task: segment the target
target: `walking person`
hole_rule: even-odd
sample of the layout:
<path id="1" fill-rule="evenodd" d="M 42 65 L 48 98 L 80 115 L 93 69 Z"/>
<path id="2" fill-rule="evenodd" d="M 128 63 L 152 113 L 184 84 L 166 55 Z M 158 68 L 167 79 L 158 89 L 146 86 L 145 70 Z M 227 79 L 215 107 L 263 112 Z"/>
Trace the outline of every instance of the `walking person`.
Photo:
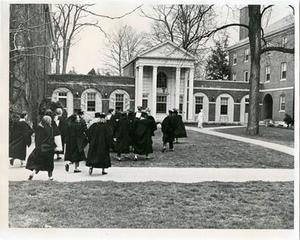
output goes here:
<path id="1" fill-rule="evenodd" d="M 67 113 L 64 109 L 60 108 L 57 108 L 56 110 L 58 118 L 57 117 L 58 123 L 59 124 L 57 124 L 61 134 L 62 150 L 61 152 L 57 154 L 57 160 L 59 160 L 61 159 L 60 154 L 64 154 L 65 150 L 66 137 L 67 125 Z"/>
<path id="2" fill-rule="evenodd" d="M 174 131 L 175 143 L 179 143 L 178 140 L 178 138 L 186 138 L 187 136 L 187 135 L 184 123 L 183 124 L 182 116 L 178 114 L 178 113 L 177 109 L 173 109 L 173 113 L 172 114 L 174 121 L 174 125 L 175 130 Z"/>
<path id="3" fill-rule="evenodd" d="M 201 108 L 200 111 L 198 114 L 198 120 L 197 118 L 198 122 L 198 128 L 203 128 L 203 112 Z"/>
<path id="4" fill-rule="evenodd" d="M 95 123 L 88 128 L 89 147 L 87 159 L 86 164 L 89 168 L 89 175 L 92 175 L 93 171 L 93 168 L 101 168 L 102 170 L 102 175 L 104 175 L 108 173 L 104 169 L 111 167 L 110 151 L 111 143 L 112 145 L 111 138 L 112 138 L 110 134 L 109 128 L 107 126 L 107 121 L 105 118 L 105 114 L 103 113 L 101 114 L 100 115 L 99 122 Z"/>
<path id="5" fill-rule="evenodd" d="M 31 154 L 29 155 L 28 160 L 25 168 L 30 170 L 33 172 L 29 176 L 28 180 L 32 180 L 35 174 L 38 174 L 39 171 L 47 171 L 48 173 L 49 180 L 53 180 L 52 176 L 54 167 L 54 149 L 55 147 L 53 130 L 51 124 L 52 120 L 50 116 L 45 115 L 37 127 L 35 135 L 35 148 Z"/>
<path id="6" fill-rule="evenodd" d="M 65 161 L 68 161 L 75 164 L 74 171 L 74 173 L 78 173 L 82 171 L 78 169 L 80 161 L 82 161 L 86 160 L 84 149 L 86 147 L 88 143 L 87 132 L 87 127 L 85 122 L 83 118 L 82 119 L 83 112 L 80 110 L 76 110 L 74 114 L 70 116 L 68 123 L 67 130 L 66 144 Z M 68 173 L 69 169 L 69 164 L 68 162 L 65 166 L 65 169 Z"/>
<path id="7" fill-rule="evenodd" d="M 169 145 L 169 149 L 170 151 L 174 151 L 174 145 L 173 147 L 174 139 L 174 133 L 175 129 L 174 118 L 172 117 L 173 111 L 171 110 L 169 110 L 169 115 L 166 117 L 164 119 L 161 125 L 162 126 L 161 128 L 163 135 L 163 147 L 162 152 L 165 152 L 167 148 L 167 142 Z"/>
<path id="8" fill-rule="evenodd" d="M 26 154 L 27 146 L 28 148 L 31 144 L 31 137 L 34 131 L 26 121 L 27 121 L 27 112 L 22 112 L 22 113 L 19 120 L 14 120 L 10 121 L 9 144 L 9 149 L 10 165 L 14 166 L 13 165 L 15 159 L 19 159 L 22 167 L 26 158 Z"/>

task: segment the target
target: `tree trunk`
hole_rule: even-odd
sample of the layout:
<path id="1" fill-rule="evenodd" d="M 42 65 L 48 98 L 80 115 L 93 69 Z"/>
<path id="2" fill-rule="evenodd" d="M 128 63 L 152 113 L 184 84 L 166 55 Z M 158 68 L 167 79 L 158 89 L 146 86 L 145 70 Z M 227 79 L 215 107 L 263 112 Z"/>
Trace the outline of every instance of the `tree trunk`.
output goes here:
<path id="1" fill-rule="evenodd" d="M 250 135 L 259 135 L 259 94 L 260 72 L 260 61 L 261 39 L 261 24 L 260 5 L 248 5 L 249 11 L 249 40 L 251 57 L 250 76 L 249 83 L 250 81 L 250 96 L 249 98 L 250 102 L 247 129 L 247 133 Z"/>
<path id="2" fill-rule="evenodd" d="M 64 48 L 63 46 L 63 63 L 62 74 L 66 74 L 67 64 L 69 55 L 70 45 L 68 44 L 66 44 Z"/>
<path id="3" fill-rule="evenodd" d="M 57 47 L 55 55 L 56 63 L 56 74 L 60 74 L 60 62 L 61 54 L 61 50 L 62 49 L 58 48 Z"/>

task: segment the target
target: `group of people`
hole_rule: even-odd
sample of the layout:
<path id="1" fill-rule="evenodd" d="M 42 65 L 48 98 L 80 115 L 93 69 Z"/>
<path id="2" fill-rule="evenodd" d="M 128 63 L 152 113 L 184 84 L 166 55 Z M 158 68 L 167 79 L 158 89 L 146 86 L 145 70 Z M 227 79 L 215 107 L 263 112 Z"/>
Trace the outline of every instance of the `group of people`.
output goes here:
<path id="1" fill-rule="evenodd" d="M 147 160 L 149 158 L 149 154 L 153 153 L 153 143 L 152 138 L 157 128 L 156 120 L 151 115 L 149 108 L 145 109 L 139 106 L 137 112 L 130 111 L 122 112 L 110 109 L 107 114 L 103 113 L 95 113 L 95 118 L 87 122 L 83 116 L 83 112 L 79 109 L 75 110 L 74 114 L 69 117 L 67 117 L 62 108 L 58 108 L 53 111 L 49 109 L 45 111 L 38 126 L 33 130 L 26 121 L 27 113 L 22 113 L 19 120 L 10 123 L 10 132 L 9 149 L 10 163 L 12 166 L 15 159 L 20 159 L 22 164 L 26 157 L 26 147 L 29 147 L 31 143 L 31 136 L 35 131 L 35 148 L 28 157 L 26 166 L 31 172 L 28 179 L 32 180 L 35 174 L 41 171 L 47 171 L 49 180 L 53 180 L 52 174 L 54 167 L 54 155 L 57 154 L 57 159 L 61 159 L 60 154 L 64 154 L 65 167 L 65 171 L 70 171 L 70 165 L 74 163 L 74 173 L 81 172 L 79 165 L 81 161 L 86 161 L 90 176 L 95 168 L 101 168 L 103 175 L 108 173 L 104 170 L 111 167 L 111 162 L 110 153 L 115 151 L 117 160 L 121 162 L 123 154 L 133 154 L 133 160 L 138 160 L 138 155 L 144 155 Z M 174 151 L 174 141 L 178 141 L 178 138 L 187 137 L 184 124 L 177 110 L 174 109 L 169 111 L 169 115 L 161 122 L 161 128 L 163 135 L 163 145 L 162 152 L 167 151 L 167 143 L 170 151 Z"/>

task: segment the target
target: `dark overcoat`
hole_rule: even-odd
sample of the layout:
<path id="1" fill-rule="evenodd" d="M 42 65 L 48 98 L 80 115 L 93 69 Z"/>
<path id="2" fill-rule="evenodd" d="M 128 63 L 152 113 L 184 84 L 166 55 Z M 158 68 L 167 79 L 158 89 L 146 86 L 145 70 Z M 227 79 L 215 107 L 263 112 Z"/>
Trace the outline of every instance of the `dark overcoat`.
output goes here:
<path id="1" fill-rule="evenodd" d="M 89 142 L 89 146 L 88 155 L 86 163 L 86 166 L 96 168 L 106 168 L 111 167 L 110 151 L 111 143 L 111 136 L 106 122 L 100 121 L 100 122 L 92 124 L 88 130 Z"/>
<path id="2" fill-rule="evenodd" d="M 135 154 L 146 155 L 150 153 L 153 153 L 153 149 L 152 144 L 153 144 L 152 140 L 153 128 L 153 124 L 152 120 L 151 120 L 147 118 L 143 119 L 136 119 L 134 122 L 134 139 L 133 143 L 134 147 L 134 152 Z"/>
<path id="3" fill-rule="evenodd" d="M 79 162 L 85 160 L 86 158 L 84 150 L 88 143 L 87 132 L 87 126 L 84 120 L 80 118 L 79 122 L 78 120 L 77 122 L 76 117 L 72 116 L 68 119 L 67 127 L 66 142 L 66 144 L 65 161 L 69 161 L 73 163 L 75 162 Z"/>
<path id="4" fill-rule="evenodd" d="M 26 169 L 32 170 L 45 171 L 53 171 L 54 167 L 54 149 L 55 147 L 53 130 L 52 127 L 45 125 L 46 126 L 38 125 L 35 135 L 35 148 L 31 154 L 29 155 L 26 166 Z"/>
<path id="5" fill-rule="evenodd" d="M 183 123 L 181 115 L 175 115 L 173 116 L 172 116 L 174 120 L 175 129 L 174 132 L 174 137 L 177 138 L 183 138 L 187 137 L 187 135 L 184 123 Z"/>
<path id="6" fill-rule="evenodd" d="M 171 115 L 167 115 L 169 116 L 165 117 L 161 125 L 161 129 L 163 134 L 163 142 L 173 142 L 175 137 L 174 135 L 175 127 L 174 119 Z"/>
<path id="7" fill-rule="evenodd" d="M 23 160 L 25 160 L 26 156 L 26 146 L 30 147 L 31 143 L 31 137 L 33 133 L 33 129 L 24 121 L 16 121 L 18 122 L 11 123 L 9 137 L 9 157 L 18 159 Z"/>
<path id="8" fill-rule="evenodd" d="M 117 122 L 115 132 L 115 136 L 114 136 L 116 139 L 115 148 L 114 150 L 118 153 L 129 153 L 129 147 L 131 142 L 130 135 L 130 123 L 127 117 L 126 116 L 122 116 L 120 120 Z"/>

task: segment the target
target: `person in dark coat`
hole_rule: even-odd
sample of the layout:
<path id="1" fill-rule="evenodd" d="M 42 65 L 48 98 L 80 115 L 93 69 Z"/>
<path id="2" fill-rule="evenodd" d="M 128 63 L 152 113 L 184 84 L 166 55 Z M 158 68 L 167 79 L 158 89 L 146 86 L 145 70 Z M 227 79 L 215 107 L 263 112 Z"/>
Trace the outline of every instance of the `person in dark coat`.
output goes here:
<path id="1" fill-rule="evenodd" d="M 87 132 L 87 126 L 83 118 L 82 117 L 82 113 L 80 110 L 76 110 L 76 111 L 73 115 L 72 114 L 68 120 L 67 130 L 66 143 L 65 161 L 69 161 L 71 163 L 75 163 L 75 166 L 74 173 L 78 173 L 82 171 L 78 169 L 80 161 L 84 161 L 86 158 L 84 150 L 88 143 Z M 68 162 L 65 166 L 65 169 L 68 173 L 69 169 L 69 165 Z"/>
<path id="2" fill-rule="evenodd" d="M 133 152 L 134 146 L 134 123 L 136 118 L 135 117 L 135 112 L 133 110 L 129 110 L 127 114 L 129 123 L 129 140 L 130 152 Z"/>
<path id="3" fill-rule="evenodd" d="M 158 129 L 157 128 L 156 122 L 153 116 L 151 116 L 151 112 L 150 108 L 146 108 L 146 110 L 145 110 L 147 114 L 147 119 L 150 120 L 151 124 L 151 128 L 150 126 L 152 133 L 152 134 L 150 135 L 155 136 L 154 132 Z"/>
<path id="4" fill-rule="evenodd" d="M 114 109 L 110 108 L 108 111 L 108 112 L 105 118 L 107 123 L 107 126 L 110 132 L 110 136 L 112 137 L 111 142 L 112 144 L 113 142 L 113 138 L 114 128 L 115 123 L 114 122 Z M 112 147 L 113 145 L 111 144 L 111 145 Z"/>
<path id="5" fill-rule="evenodd" d="M 34 174 L 38 174 L 39 171 L 47 171 L 48 173 L 49 180 L 53 180 L 52 174 L 54 167 L 54 160 L 53 162 L 54 154 L 54 149 L 55 147 L 53 130 L 51 126 L 52 120 L 50 116 L 45 115 L 42 119 L 40 124 L 37 127 L 35 135 L 35 148 L 31 154 L 29 155 L 28 160 L 25 168 L 30 170 L 33 172 L 29 176 L 28 180 L 33 180 Z"/>
<path id="6" fill-rule="evenodd" d="M 175 143 L 178 143 L 178 138 L 186 138 L 187 136 L 187 135 L 186 131 L 185 126 L 182 120 L 182 116 L 178 114 L 178 113 L 177 109 L 173 109 L 173 114 L 172 114 L 174 121 L 175 128 L 174 135 L 175 139 Z"/>
<path id="7" fill-rule="evenodd" d="M 66 137 L 67 127 L 67 113 L 61 108 L 57 108 L 56 110 L 58 117 L 58 127 L 60 131 L 61 135 L 62 147 L 62 152 L 59 152 L 61 153 L 57 154 L 57 158 L 58 160 L 61 159 L 61 158 L 59 154 L 64 154 L 65 150 Z"/>
<path id="8" fill-rule="evenodd" d="M 134 123 L 134 160 L 138 159 L 137 155 L 145 155 L 148 160 L 149 157 L 149 153 L 153 153 L 152 141 L 153 127 L 153 123 L 151 119 L 148 119 L 148 116 L 146 112 L 142 112 L 141 117 L 140 119 L 136 119 Z"/>
<path id="9" fill-rule="evenodd" d="M 169 143 L 169 149 L 170 151 L 174 151 L 173 143 L 174 141 L 174 136 L 175 128 L 174 119 L 172 115 L 173 111 L 171 110 L 169 110 L 169 115 L 166 117 L 164 119 L 161 125 L 161 129 L 163 134 L 163 148 L 162 152 L 165 152 L 167 143 Z"/>
<path id="10" fill-rule="evenodd" d="M 116 126 L 114 134 L 115 150 L 117 153 L 117 160 L 120 161 L 121 161 L 121 154 L 124 153 L 129 153 L 130 141 L 131 143 L 130 134 L 130 123 L 127 116 L 126 112 L 123 112 L 120 119 L 119 120 L 116 124 Z"/>
<path id="11" fill-rule="evenodd" d="M 89 174 L 91 175 L 93 171 L 93 168 L 102 168 L 102 175 L 107 174 L 107 172 L 105 172 L 105 168 L 107 168 L 111 167 L 110 151 L 111 143 L 111 138 L 109 129 L 106 122 L 105 115 L 103 112 L 101 115 L 100 113 L 100 118 L 99 122 L 95 123 L 88 128 L 89 147 L 87 159 L 86 164 L 86 166 L 90 167 L 89 170 Z"/>
<path id="12" fill-rule="evenodd" d="M 9 144 L 9 150 L 10 164 L 13 165 L 15 159 L 19 159 L 21 162 L 21 166 L 23 166 L 23 162 L 25 161 L 26 157 L 26 148 L 30 146 L 31 144 L 31 137 L 33 133 L 33 130 L 26 121 L 27 117 L 27 113 L 24 111 L 21 115 L 19 120 L 17 121 L 14 120 L 10 122 Z"/>

